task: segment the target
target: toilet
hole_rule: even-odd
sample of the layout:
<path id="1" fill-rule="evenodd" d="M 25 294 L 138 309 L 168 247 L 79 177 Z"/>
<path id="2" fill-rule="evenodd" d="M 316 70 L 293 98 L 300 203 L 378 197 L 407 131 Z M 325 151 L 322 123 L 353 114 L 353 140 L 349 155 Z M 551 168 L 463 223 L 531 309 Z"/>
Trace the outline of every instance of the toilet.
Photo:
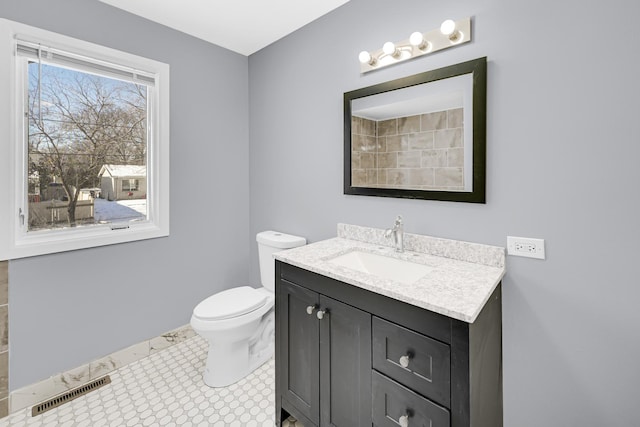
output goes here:
<path id="1" fill-rule="evenodd" d="M 249 286 L 242 286 L 224 290 L 205 299 L 194 308 L 190 323 L 194 331 L 208 341 L 209 345 L 207 359 L 203 376 L 205 384 L 211 387 L 225 387 L 240 380 L 271 358 L 274 352 L 275 318 L 274 312 L 275 294 L 275 262 L 272 254 L 279 251 L 305 245 L 307 239 L 300 237 L 274 231 L 265 231 L 257 234 L 260 272 L 262 287 L 257 289 Z"/>

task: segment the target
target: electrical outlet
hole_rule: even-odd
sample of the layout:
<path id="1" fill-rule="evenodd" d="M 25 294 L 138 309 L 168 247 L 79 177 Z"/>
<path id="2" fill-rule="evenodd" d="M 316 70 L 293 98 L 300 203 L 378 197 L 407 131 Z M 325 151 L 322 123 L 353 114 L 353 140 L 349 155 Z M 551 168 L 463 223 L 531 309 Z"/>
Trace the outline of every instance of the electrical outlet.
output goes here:
<path id="1" fill-rule="evenodd" d="M 539 259 L 545 259 L 545 254 L 544 239 L 529 238 L 521 237 L 507 236 L 507 250 L 509 255 L 527 257 Z"/>

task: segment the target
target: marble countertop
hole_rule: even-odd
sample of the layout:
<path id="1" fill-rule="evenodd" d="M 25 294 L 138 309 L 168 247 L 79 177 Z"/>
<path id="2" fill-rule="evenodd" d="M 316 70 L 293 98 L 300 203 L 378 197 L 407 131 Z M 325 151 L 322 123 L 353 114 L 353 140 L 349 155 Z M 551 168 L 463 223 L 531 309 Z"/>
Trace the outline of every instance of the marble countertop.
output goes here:
<path id="1" fill-rule="evenodd" d="M 405 251 L 401 253 L 395 252 L 391 242 L 384 235 L 384 230 L 343 224 L 338 224 L 338 237 L 279 252 L 274 255 L 276 259 L 301 268 L 336 279 L 355 286 L 472 324 L 505 274 L 505 249 L 498 247 L 405 233 Z M 429 273 L 412 284 L 408 284 L 361 272 L 329 262 L 329 260 L 354 250 L 374 253 L 425 265 L 431 268 Z"/>

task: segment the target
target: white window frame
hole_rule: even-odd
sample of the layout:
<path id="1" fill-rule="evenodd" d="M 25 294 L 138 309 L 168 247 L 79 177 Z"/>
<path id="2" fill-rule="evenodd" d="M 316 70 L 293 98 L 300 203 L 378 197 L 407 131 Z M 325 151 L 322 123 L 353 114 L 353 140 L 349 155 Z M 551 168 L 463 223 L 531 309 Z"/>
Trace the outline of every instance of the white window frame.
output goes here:
<path id="1" fill-rule="evenodd" d="M 169 65 L 149 59 L 0 18 L 0 260 L 13 259 L 167 236 L 169 230 Z M 104 224 L 43 231 L 27 232 L 26 226 L 27 218 L 23 216 L 27 206 L 27 149 L 23 106 L 24 100 L 25 74 L 21 71 L 23 59 L 15 55 L 18 40 L 58 49 L 78 56 L 121 66 L 153 77 L 155 81 L 153 95 L 149 97 L 149 135 L 147 151 L 147 221 L 134 222 L 123 224 Z"/>

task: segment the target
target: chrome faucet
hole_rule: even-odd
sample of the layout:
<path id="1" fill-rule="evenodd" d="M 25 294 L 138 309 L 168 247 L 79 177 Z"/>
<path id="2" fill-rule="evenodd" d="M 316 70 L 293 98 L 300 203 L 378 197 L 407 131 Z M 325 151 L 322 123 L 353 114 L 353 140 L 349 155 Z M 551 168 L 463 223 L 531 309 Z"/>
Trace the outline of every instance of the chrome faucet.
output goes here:
<path id="1" fill-rule="evenodd" d="M 395 252 L 404 252 L 404 244 L 403 239 L 404 235 L 403 228 L 403 222 L 402 218 L 399 214 L 395 220 L 393 228 L 387 229 L 384 234 L 387 239 L 392 235 L 393 235 L 395 246 Z"/>

